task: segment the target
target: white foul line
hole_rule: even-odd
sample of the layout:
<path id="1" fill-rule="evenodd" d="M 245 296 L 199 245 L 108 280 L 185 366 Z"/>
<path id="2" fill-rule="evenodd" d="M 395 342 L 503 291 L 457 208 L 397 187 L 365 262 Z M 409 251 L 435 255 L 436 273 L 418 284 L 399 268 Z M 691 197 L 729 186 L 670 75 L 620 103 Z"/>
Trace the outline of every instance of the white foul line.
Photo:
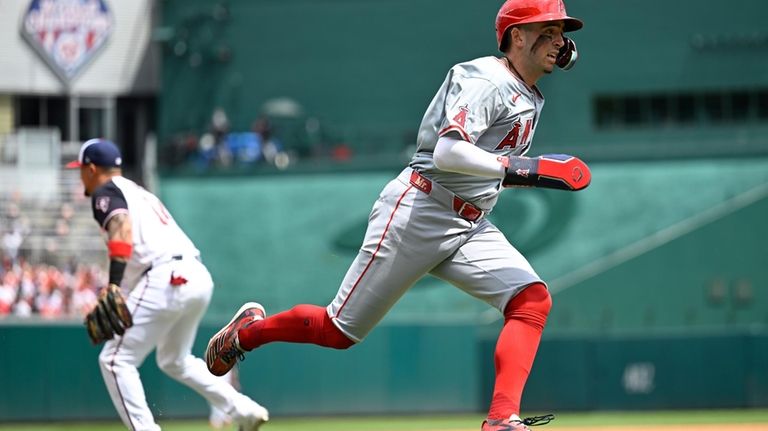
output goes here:
<path id="1" fill-rule="evenodd" d="M 648 252 L 684 235 L 737 211 L 762 199 L 768 197 L 768 183 L 765 183 L 690 217 L 657 232 L 636 242 L 598 259 L 576 270 L 566 274 L 548 283 L 550 293 L 555 294 L 563 291 L 573 286 L 634 258 Z"/>

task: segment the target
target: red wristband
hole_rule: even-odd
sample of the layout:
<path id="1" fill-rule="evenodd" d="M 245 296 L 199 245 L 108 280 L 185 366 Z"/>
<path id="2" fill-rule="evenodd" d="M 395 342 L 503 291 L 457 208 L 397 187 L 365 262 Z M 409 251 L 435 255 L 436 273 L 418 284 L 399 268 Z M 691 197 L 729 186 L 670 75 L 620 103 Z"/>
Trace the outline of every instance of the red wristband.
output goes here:
<path id="1" fill-rule="evenodd" d="M 127 259 L 131 257 L 132 251 L 132 244 L 123 241 L 111 240 L 107 242 L 107 246 L 109 251 L 109 258 L 123 258 Z"/>

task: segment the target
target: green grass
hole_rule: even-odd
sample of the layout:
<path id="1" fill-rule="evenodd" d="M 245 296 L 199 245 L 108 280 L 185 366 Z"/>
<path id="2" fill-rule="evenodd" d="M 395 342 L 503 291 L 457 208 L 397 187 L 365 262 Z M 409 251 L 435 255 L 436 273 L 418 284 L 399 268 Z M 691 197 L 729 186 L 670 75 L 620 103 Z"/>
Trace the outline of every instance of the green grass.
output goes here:
<path id="1" fill-rule="evenodd" d="M 451 415 L 447 416 L 371 417 L 299 418 L 277 417 L 261 428 L 264 431 L 419 431 L 478 430 L 483 417 L 479 415 Z M 755 423 L 765 423 L 768 430 L 768 410 L 751 409 L 747 410 L 673 411 L 651 412 L 633 412 L 559 413 L 555 421 L 546 428 L 534 428 L 535 431 L 544 431 L 574 427 L 638 425 L 716 424 Z M 38 423 L 0 424 L 0 431 L 116 431 L 125 429 L 119 422 L 68 422 L 66 423 Z M 160 424 L 165 431 L 212 431 L 205 421 L 195 420 L 193 421 L 161 421 Z"/>

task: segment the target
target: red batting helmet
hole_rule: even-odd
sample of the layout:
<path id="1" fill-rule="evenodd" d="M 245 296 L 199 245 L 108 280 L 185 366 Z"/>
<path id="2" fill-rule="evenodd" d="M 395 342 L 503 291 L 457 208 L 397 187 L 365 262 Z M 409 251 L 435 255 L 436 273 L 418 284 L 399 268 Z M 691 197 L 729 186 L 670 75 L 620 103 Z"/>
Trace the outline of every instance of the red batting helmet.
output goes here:
<path id="1" fill-rule="evenodd" d="M 509 28 L 515 25 L 529 23 L 563 20 L 565 24 L 564 31 L 568 32 L 578 30 L 584 26 L 582 20 L 567 16 L 565 6 L 562 0 L 507 0 L 501 7 L 497 15 L 495 24 L 497 36 L 497 43 L 501 51 L 505 50 L 502 44 L 505 34 Z"/>

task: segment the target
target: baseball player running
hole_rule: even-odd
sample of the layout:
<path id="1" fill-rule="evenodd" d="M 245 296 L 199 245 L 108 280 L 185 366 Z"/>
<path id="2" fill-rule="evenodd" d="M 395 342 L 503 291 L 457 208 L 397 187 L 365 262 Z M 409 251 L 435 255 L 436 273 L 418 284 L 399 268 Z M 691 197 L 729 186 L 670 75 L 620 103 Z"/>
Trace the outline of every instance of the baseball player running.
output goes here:
<path id="1" fill-rule="evenodd" d="M 532 366 L 552 301 L 544 283 L 525 258 L 485 216 L 492 210 L 502 188 L 543 187 L 574 191 L 585 188 L 591 181 L 590 169 L 579 159 L 568 155 L 547 155 L 534 158 L 526 157 L 545 101 L 536 84 L 541 77 L 552 72 L 555 66 L 570 68 L 577 57 L 576 46 L 563 32 L 581 29 L 582 21 L 567 16 L 562 0 L 506 0 L 496 16 L 497 42 L 503 56 L 480 58 L 453 66 L 428 108 L 419 129 L 417 149 L 407 169 L 385 186 L 372 208 L 364 242 L 329 306 L 300 305 L 269 317 L 259 303 L 247 303 L 237 311 L 231 321 L 210 340 L 205 355 L 209 371 L 217 375 L 227 372 L 249 351 L 274 341 L 314 344 L 343 350 L 362 340 L 397 301 L 420 278 L 428 273 L 444 280 L 498 309 L 505 319 L 495 350 L 496 380 L 490 409 L 482 431 L 527 430 L 529 425 L 551 421 L 552 415 L 523 419 L 519 417 L 522 392 Z"/>
<path id="2" fill-rule="evenodd" d="M 87 330 L 94 344 L 106 341 L 99 357 L 100 368 L 110 396 L 124 424 L 131 430 L 160 430 L 147 404 L 141 380 L 137 369 L 152 350 L 156 349 L 157 364 L 164 373 L 195 390 L 213 406 L 230 416 L 244 430 L 255 430 L 268 419 L 268 412 L 264 407 L 237 391 L 227 382 L 208 373 L 202 360 L 193 356 L 191 350 L 199 323 L 209 303 L 213 289 L 213 281 L 207 269 L 200 261 L 199 252 L 157 197 L 121 175 L 122 158 L 118 149 L 111 141 L 92 139 L 82 145 L 77 160 L 66 165 L 70 168 L 79 168 L 86 195 L 92 198 L 93 217 L 106 232 L 109 255 L 109 287 L 102 290 L 97 307 L 86 316 Z"/>

